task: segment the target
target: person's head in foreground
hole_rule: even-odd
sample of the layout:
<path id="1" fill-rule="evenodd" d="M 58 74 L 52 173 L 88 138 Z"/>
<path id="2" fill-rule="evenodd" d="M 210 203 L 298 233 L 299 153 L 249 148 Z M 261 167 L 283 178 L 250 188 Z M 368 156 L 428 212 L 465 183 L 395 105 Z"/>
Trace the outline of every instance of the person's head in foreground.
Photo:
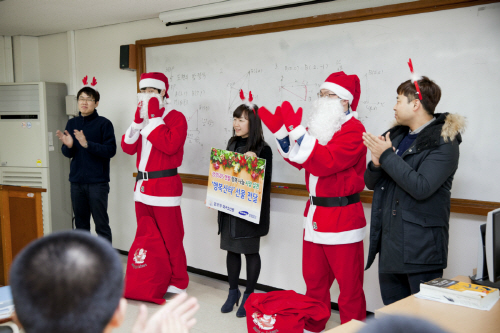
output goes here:
<path id="1" fill-rule="evenodd" d="M 106 240 L 93 236 L 87 232 L 69 231 L 52 234 L 34 241 L 21 251 L 14 261 L 10 271 L 10 281 L 17 319 L 27 333 L 47 332 L 58 333 L 94 333 L 108 332 L 122 323 L 127 302 L 121 298 L 123 290 L 123 271 L 121 261 L 117 253 Z"/>

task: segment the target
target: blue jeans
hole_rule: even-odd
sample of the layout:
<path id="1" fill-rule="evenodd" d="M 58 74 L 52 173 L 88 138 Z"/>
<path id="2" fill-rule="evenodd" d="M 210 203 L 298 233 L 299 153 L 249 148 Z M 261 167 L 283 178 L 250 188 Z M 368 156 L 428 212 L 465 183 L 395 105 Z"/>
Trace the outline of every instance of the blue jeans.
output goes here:
<path id="1" fill-rule="evenodd" d="M 86 230 L 90 232 L 90 217 L 93 217 L 95 224 L 95 230 L 98 235 L 107 239 L 112 243 L 112 237 L 111 230 L 109 226 L 109 218 L 107 213 L 109 188 L 109 183 L 106 182 L 102 183 L 85 184 L 77 183 L 71 183 L 71 197 L 75 219 L 75 223 L 76 229 Z"/>
<path id="2" fill-rule="evenodd" d="M 442 278 L 443 274 L 443 269 L 439 269 L 435 270 L 417 273 L 399 274 L 395 274 L 379 273 L 379 281 L 382 298 L 384 305 L 388 305 L 407 297 L 420 291 L 420 282 L 427 282 L 436 278 Z"/>

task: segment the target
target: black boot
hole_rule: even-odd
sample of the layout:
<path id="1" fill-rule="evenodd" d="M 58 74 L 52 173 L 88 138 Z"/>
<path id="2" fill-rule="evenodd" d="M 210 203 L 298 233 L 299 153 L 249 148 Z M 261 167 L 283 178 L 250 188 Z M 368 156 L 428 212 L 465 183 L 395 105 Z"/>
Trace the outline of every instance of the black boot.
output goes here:
<path id="1" fill-rule="evenodd" d="M 239 317 L 246 317 L 246 311 L 244 307 L 244 305 L 247 299 L 250 296 L 251 292 L 250 294 L 244 293 L 243 300 L 242 298 L 241 304 L 237 311 L 236 316 Z"/>
<path id="2" fill-rule="evenodd" d="M 241 295 L 241 293 L 239 289 L 229 289 L 229 294 L 227 299 L 223 306 L 222 305 L 221 312 L 224 313 L 228 313 L 232 311 L 235 304 L 238 305 L 239 300 Z"/>

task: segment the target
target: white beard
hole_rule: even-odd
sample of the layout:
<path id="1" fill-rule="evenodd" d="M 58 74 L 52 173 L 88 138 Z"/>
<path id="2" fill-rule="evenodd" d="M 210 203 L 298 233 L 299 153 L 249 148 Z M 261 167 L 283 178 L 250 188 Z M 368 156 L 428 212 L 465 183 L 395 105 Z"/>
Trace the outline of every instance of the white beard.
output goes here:
<path id="1" fill-rule="evenodd" d="M 312 111 L 308 119 L 308 131 L 312 136 L 316 138 L 321 145 L 326 145 L 331 140 L 333 136 L 341 127 L 346 120 L 346 115 L 340 99 L 332 99 L 327 97 L 325 98 L 320 98 L 314 102 Z"/>
<path id="2" fill-rule="evenodd" d="M 138 93 L 137 96 L 138 99 L 138 103 L 142 101 L 142 106 L 140 112 L 140 117 L 145 120 L 144 121 L 144 126 L 148 125 L 149 121 L 148 110 L 148 104 L 150 99 L 154 97 L 158 98 L 160 102 L 159 106 L 160 110 L 163 106 L 164 108 L 163 98 L 160 94 L 152 93 Z"/>

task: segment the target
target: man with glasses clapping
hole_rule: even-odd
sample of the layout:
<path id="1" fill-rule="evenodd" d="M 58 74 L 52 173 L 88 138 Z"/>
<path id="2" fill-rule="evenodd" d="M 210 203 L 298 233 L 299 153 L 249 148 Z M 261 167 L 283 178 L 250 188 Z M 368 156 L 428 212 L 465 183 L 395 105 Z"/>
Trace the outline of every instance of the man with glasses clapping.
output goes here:
<path id="1" fill-rule="evenodd" d="M 112 242 L 112 236 L 107 212 L 110 175 L 110 159 L 116 154 L 116 142 L 112 123 L 106 118 L 98 115 L 96 108 L 99 104 L 100 95 L 95 86 L 97 82 L 94 77 L 92 83 L 87 84 L 87 75 L 83 80 L 84 87 L 78 91 L 77 98 L 79 111 L 79 116 L 69 120 L 64 133 L 59 130 L 55 133 L 63 144 L 61 148 L 63 155 L 71 159 L 69 180 L 71 184 L 71 197 L 75 220 L 75 228 L 90 231 L 90 216 L 94 218 L 96 233 Z"/>

